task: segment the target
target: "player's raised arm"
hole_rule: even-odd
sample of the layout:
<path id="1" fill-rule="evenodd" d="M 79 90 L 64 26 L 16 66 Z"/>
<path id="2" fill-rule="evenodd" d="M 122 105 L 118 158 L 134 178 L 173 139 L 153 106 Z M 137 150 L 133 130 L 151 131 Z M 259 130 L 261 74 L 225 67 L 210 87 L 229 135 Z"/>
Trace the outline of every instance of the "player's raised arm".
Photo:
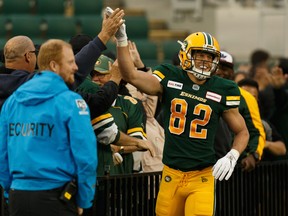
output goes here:
<path id="1" fill-rule="evenodd" d="M 138 88 L 141 91 L 147 94 L 152 95 L 158 95 L 162 93 L 162 87 L 159 82 L 155 77 L 150 74 L 144 73 L 146 72 L 139 71 L 135 68 L 134 64 L 130 55 L 128 44 L 128 38 L 126 32 L 126 25 L 123 23 L 118 30 L 115 35 L 117 42 L 117 57 L 120 71 L 124 80 Z M 111 12 L 112 13 L 111 9 L 108 9 L 108 16 Z M 106 10 L 107 12 L 107 7 Z"/>

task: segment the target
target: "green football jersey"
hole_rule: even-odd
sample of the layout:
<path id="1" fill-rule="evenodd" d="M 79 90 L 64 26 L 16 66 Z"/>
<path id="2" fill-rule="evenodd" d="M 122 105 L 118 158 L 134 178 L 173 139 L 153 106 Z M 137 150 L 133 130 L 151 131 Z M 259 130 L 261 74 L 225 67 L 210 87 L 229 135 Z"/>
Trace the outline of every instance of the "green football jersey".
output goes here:
<path id="1" fill-rule="evenodd" d="M 145 126 L 146 120 L 143 106 L 141 102 L 135 98 L 128 96 L 118 96 L 116 103 L 108 110 L 112 115 L 117 126 L 119 130 L 127 134 L 127 135 L 135 137 L 141 139 L 146 139 L 146 131 Z M 123 160 L 122 164 L 114 167 L 118 174 L 129 174 L 133 172 L 134 159 L 132 153 L 128 153 L 126 154 L 122 154 Z"/>
<path id="2" fill-rule="evenodd" d="M 213 165 L 216 160 L 214 145 L 214 140 L 218 125 L 219 118 L 225 110 L 232 108 L 238 107 L 240 102 L 240 92 L 236 83 L 232 81 L 221 78 L 217 76 L 213 76 L 201 85 L 196 84 L 188 77 L 187 72 L 176 66 L 168 64 L 163 64 L 155 68 L 153 74 L 159 81 L 163 87 L 162 102 L 162 106 L 164 118 L 165 142 L 163 156 L 163 163 L 172 168 L 184 171 L 197 170 Z"/>
<path id="3" fill-rule="evenodd" d="M 146 139 L 146 132 L 145 125 L 146 119 L 144 114 L 144 110 L 143 106 L 140 101 L 132 97 L 128 96 L 118 96 L 115 102 L 112 106 L 108 111 L 109 113 L 104 114 L 100 116 L 96 119 L 92 121 L 93 127 L 96 133 L 97 134 L 106 133 L 107 129 L 109 132 L 109 127 L 111 127 L 111 122 L 115 122 L 119 130 L 131 136 L 142 139 Z M 98 143 L 98 149 L 101 148 L 98 154 L 99 160 L 97 174 L 103 176 L 105 168 L 109 167 L 110 173 L 111 175 L 116 174 L 127 174 L 132 173 L 133 169 L 133 157 L 132 153 L 122 154 L 123 160 L 122 164 L 115 166 L 113 164 L 112 157 L 112 153 L 109 145 L 101 145 L 100 147 Z"/>

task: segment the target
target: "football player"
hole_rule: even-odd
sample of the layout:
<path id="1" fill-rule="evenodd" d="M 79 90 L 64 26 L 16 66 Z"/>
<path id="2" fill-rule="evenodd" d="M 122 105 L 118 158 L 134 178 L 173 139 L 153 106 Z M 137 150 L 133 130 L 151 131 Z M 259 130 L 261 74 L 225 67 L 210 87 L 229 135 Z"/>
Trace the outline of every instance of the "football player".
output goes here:
<path id="1" fill-rule="evenodd" d="M 164 115 L 165 142 L 164 146 L 163 159 L 164 166 L 160 188 L 157 199 L 156 210 L 156 215 L 194 215 L 213 215 L 215 192 L 215 179 L 228 180 L 232 174 L 239 155 L 246 148 L 249 136 L 243 117 L 239 114 L 238 107 L 240 100 L 239 88 L 234 82 L 210 75 L 217 69 L 220 56 L 220 48 L 216 39 L 208 33 L 202 32 L 191 33 L 181 44 L 179 55 L 181 67 L 174 66 L 170 64 L 163 64 L 155 67 L 152 75 L 136 70 L 129 54 L 126 27 L 124 23 L 116 33 L 117 45 L 117 52 L 119 67 L 124 80 L 133 85 L 146 94 L 161 96 Z M 214 139 L 220 115 L 221 115 L 235 135 L 232 148 L 225 156 L 216 162 L 214 147 Z"/>

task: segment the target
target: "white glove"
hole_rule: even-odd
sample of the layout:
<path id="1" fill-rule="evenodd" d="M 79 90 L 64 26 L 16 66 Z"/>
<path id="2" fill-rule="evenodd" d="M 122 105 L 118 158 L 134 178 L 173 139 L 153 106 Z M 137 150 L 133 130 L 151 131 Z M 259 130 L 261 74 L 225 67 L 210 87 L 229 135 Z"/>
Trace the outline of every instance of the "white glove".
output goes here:
<path id="1" fill-rule="evenodd" d="M 117 41 L 117 46 L 127 46 L 128 44 L 128 38 L 126 32 L 126 25 L 123 23 L 119 28 L 117 32 L 115 33 L 115 37 Z M 109 7 L 106 7 L 105 12 L 109 17 L 114 11 L 114 10 Z"/>
<path id="2" fill-rule="evenodd" d="M 119 28 L 118 30 L 115 34 L 115 36 L 117 40 L 117 46 L 127 46 L 128 44 L 128 38 L 126 32 L 126 26 L 124 22 Z"/>
<path id="3" fill-rule="evenodd" d="M 225 156 L 218 160 L 216 164 L 214 165 L 212 169 L 213 173 L 211 174 L 216 178 L 214 179 L 219 179 L 221 182 L 225 176 L 225 180 L 228 180 L 231 176 L 233 172 L 235 166 L 239 157 L 239 153 L 237 150 L 233 149 L 231 149 Z"/>
<path id="4" fill-rule="evenodd" d="M 109 16 L 115 11 L 111 8 L 107 6 L 105 10 L 105 13 Z"/>
<path id="5" fill-rule="evenodd" d="M 121 155 L 117 152 L 118 153 L 113 153 L 112 157 L 113 155 L 113 161 L 114 165 L 118 165 L 122 163 L 123 161 L 123 159 Z"/>

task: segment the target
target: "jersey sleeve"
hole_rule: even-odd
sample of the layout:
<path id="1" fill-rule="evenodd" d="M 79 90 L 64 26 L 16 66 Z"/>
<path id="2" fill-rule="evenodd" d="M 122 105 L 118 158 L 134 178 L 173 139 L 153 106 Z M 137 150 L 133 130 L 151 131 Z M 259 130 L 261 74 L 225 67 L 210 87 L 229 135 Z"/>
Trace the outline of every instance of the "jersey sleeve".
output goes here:
<path id="1" fill-rule="evenodd" d="M 128 116 L 127 121 L 128 126 L 127 130 L 127 134 L 130 136 L 131 136 L 146 140 L 147 138 L 145 124 L 146 126 L 146 117 L 144 108 L 141 101 L 137 99 L 130 96 L 124 96 L 123 99 L 128 101 L 129 102 L 125 103 L 127 106 L 127 110 L 128 110 L 126 114 Z"/>
<path id="2" fill-rule="evenodd" d="M 223 95 L 222 99 L 223 105 L 225 106 L 225 110 L 226 109 L 236 108 L 239 107 L 241 98 L 240 95 L 241 95 L 239 89 L 239 88 L 236 83 L 233 82 L 229 80 L 225 80 L 228 81 L 224 83 L 222 87 L 220 85 L 219 88 L 223 89 Z"/>
<path id="3" fill-rule="evenodd" d="M 116 143 L 119 139 L 120 137 L 120 133 L 112 115 L 108 112 L 105 113 L 91 120 L 92 124 L 95 133 L 97 137 L 97 141 L 102 144 L 107 145 L 112 143 Z"/>
<path id="4" fill-rule="evenodd" d="M 258 104 L 255 98 L 248 92 L 241 88 L 240 87 L 241 95 L 243 98 L 243 102 L 241 102 L 240 112 L 244 119 L 248 130 L 250 135 L 250 136 L 246 152 L 249 153 L 257 152 L 261 158 L 265 144 L 266 137 L 264 128 L 261 119 Z"/>

